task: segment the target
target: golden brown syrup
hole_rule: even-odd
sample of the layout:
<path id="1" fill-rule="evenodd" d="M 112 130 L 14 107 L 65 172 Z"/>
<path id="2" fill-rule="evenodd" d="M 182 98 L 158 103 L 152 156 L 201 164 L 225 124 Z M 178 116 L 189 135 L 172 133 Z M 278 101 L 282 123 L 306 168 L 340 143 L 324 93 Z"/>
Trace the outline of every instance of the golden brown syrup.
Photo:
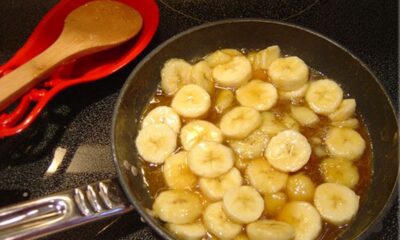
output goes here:
<path id="1" fill-rule="evenodd" d="M 366 142 L 366 149 L 362 157 L 355 162 L 359 173 L 359 181 L 354 190 L 360 197 L 361 204 L 365 201 L 367 189 L 370 184 L 372 173 L 371 163 L 372 151 L 369 136 L 365 125 L 362 120 L 357 116 L 360 126 L 357 130 Z M 142 168 L 145 180 L 148 184 L 150 194 L 154 198 L 162 191 L 167 189 L 162 172 L 162 166 L 155 166 L 143 161 Z M 319 164 L 325 158 L 319 158 L 312 152 L 310 159 L 306 165 L 297 172 L 304 172 L 312 179 L 316 186 L 324 182 L 319 169 Z M 329 124 L 329 118 L 319 115 L 320 119 L 319 123 L 312 127 L 300 127 L 300 131 L 308 140 L 312 137 L 317 136 L 323 139 Z M 351 223 L 339 227 L 323 221 L 322 229 L 316 240 L 328 240 L 335 239 L 345 231 Z M 159 89 L 143 114 L 144 116 L 153 109 L 159 106 L 170 106 L 172 98 L 162 95 Z M 288 113 L 291 101 L 280 101 L 268 111 L 276 113 L 278 117 L 284 113 Z M 213 107 L 203 119 L 209 121 L 217 125 L 222 115 L 218 113 Z M 258 71 L 253 74 L 253 79 L 257 78 L 261 80 L 268 81 L 268 75 L 263 71 Z M 312 69 L 310 75 L 310 81 L 326 77 L 322 74 Z M 212 106 L 214 106 L 216 96 L 221 89 L 216 88 L 212 98 Z M 207 202 L 198 188 L 193 190 L 200 195 L 205 205 Z M 231 107 L 224 112 L 240 104 L 235 100 Z M 203 239 L 218 239 L 209 234 Z M 301 106 L 306 104 L 304 100 L 294 104 Z M 182 118 L 182 126 L 191 119 L 186 119 Z M 178 152 L 181 148 L 178 137 Z M 297 173 L 290 173 L 291 176 Z M 266 216 L 261 217 L 266 219 Z"/>

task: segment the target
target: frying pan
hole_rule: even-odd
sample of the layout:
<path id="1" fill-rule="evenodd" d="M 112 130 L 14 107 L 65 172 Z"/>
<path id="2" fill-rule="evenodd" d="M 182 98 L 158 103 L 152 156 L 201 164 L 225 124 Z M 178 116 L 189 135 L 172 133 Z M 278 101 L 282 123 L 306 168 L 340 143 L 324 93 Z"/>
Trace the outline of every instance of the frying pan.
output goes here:
<path id="1" fill-rule="evenodd" d="M 277 43 L 286 54 L 299 56 L 309 65 L 340 83 L 345 92 L 357 100 L 358 113 L 366 124 L 371 141 L 373 160 L 373 171 L 372 181 L 361 204 L 357 217 L 339 239 L 362 239 L 367 237 L 373 225 L 381 219 L 394 196 L 399 170 L 398 147 L 398 127 L 394 109 L 387 94 L 377 79 L 365 65 L 348 51 L 336 43 L 312 31 L 286 23 L 254 19 L 242 19 L 240 20 L 226 20 L 207 24 L 193 28 L 173 37 L 152 51 L 131 73 L 122 89 L 114 110 L 112 133 L 112 142 L 113 158 L 118 174 L 118 179 L 110 179 L 24 203 L 11 206 L 0 210 L 0 239 L 24 239 L 37 237 L 67 228 L 106 217 L 123 213 L 134 209 L 139 212 L 144 220 L 164 239 L 173 239 L 159 221 L 151 216 L 150 210 L 153 201 L 141 170 L 143 164 L 139 159 L 135 145 L 135 141 L 140 125 L 141 116 L 148 102 L 152 98 L 160 80 L 159 73 L 164 62 L 170 58 L 196 59 L 220 48 L 260 49 Z"/>

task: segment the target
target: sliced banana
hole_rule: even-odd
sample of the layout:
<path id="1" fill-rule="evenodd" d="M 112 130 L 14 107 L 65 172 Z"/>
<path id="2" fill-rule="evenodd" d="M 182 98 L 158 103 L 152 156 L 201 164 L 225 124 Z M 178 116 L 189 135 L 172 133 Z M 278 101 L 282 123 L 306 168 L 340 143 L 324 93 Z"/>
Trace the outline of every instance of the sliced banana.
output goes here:
<path id="1" fill-rule="evenodd" d="M 287 129 L 291 129 L 296 131 L 300 131 L 300 124 L 293 118 L 288 114 L 287 113 L 283 113 L 281 117 L 281 122 L 285 125 Z"/>
<path id="2" fill-rule="evenodd" d="M 236 157 L 235 160 L 234 166 L 240 170 L 241 172 L 245 171 L 245 170 L 250 163 L 253 159 L 244 158 L 238 157 Z M 261 158 L 263 158 L 262 156 Z"/>
<path id="3" fill-rule="evenodd" d="M 265 152 L 265 156 L 269 163 L 275 168 L 284 172 L 294 172 L 302 168 L 308 161 L 310 157 L 311 153 L 311 149 L 310 145 L 305 137 L 300 133 L 296 131 L 292 130 L 286 130 L 279 133 L 271 139 L 267 147 Z"/>
<path id="4" fill-rule="evenodd" d="M 283 221 L 289 224 L 293 227 L 295 231 L 295 235 L 294 240 L 314 240 L 319 234 L 321 230 L 322 226 L 321 218 L 318 212 L 314 207 L 314 206 L 307 202 L 297 201 L 293 201 L 286 204 L 278 216 L 278 220 Z"/>
<path id="5" fill-rule="evenodd" d="M 354 115 L 356 107 L 356 103 L 355 99 L 344 99 L 341 103 L 336 111 L 328 115 L 329 118 L 333 121 L 343 121 L 347 119 L 348 119 Z"/>
<path id="6" fill-rule="evenodd" d="M 209 178 L 213 178 L 218 177 L 230 170 L 232 168 L 234 161 L 234 155 L 231 149 L 219 143 L 213 142 L 200 142 L 191 149 L 188 154 L 188 163 L 189 167 L 193 173 L 199 176 Z"/>
<path id="7" fill-rule="evenodd" d="M 261 158 L 257 159 L 251 161 L 247 167 L 245 173 L 247 178 L 252 186 L 253 186 L 259 191 L 264 194 L 273 193 L 280 191 L 285 188 L 288 177 L 288 174 L 279 171 L 274 169 L 265 159 Z"/>
<path id="8" fill-rule="evenodd" d="M 218 202 L 208 205 L 203 214 L 203 222 L 206 228 L 210 233 L 214 235 L 220 239 L 232 239 L 236 237 L 240 233 L 242 229 L 242 225 L 237 223 L 232 222 L 225 214 L 222 208 L 222 202 Z"/>
<path id="9" fill-rule="evenodd" d="M 159 106 L 150 111 L 143 120 L 142 123 L 142 128 L 144 128 L 150 125 L 157 123 L 164 123 L 171 127 L 174 131 L 178 133 L 179 132 L 181 127 L 181 123 L 179 115 L 177 114 L 175 110 L 167 106 Z"/>
<path id="10" fill-rule="evenodd" d="M 246 234 L 247 233 L 240 233 L 240 234 L 236 236 L 233 240 L 249 240 L 249 239 Z"/>
<path id="11" fill-rule="evenodd" d="M 182 127 L 180 135 L 180 140 L 182 145 L 185 150 L 190 150 L 193 146 L 202 141 L 211 141 L 221 143 L 223 140 L 223 136 L 221 130 L 213 124 L 207 121 L 201 120 L 195 120 L 191 121 L 183 127 Z"/>
<path id="12" fill-rule="evenodd" d="M 315 112 L 319 114 L 328 115 L 334 112 L 338 108 L 342 101 L 343 97 L 343 91 L 339 85 L 335 81 L 328 79 L 322 79 L 310 83 L 310 85 L 306 93 L 305 99 L 311 109 Z"/>
<path id="13" fill-rule="evenodd" d="M 245 138 L 241 140 L 231 140 L 230 139 L 229 144 L 233 150 L 239 157 L 243 158 L 252 159 L 257 158 L 262 156 L 264 151 L 267 146 L 269 140 L 269 136 L 263 131 L 260 129 L 256 129 L 258 130 L 253 131 L 250 135 Z"/>
<path id="14" fill-rule="evenodd" d="M 163 163 L 167 157 L 175 151 L 177 144 L 177 133 L 171 128 L 167 124 L 161 123 L 156 123 L 158 124 L 153 124 L 141 129 L 139 132 L 135 142 L 136 143 L 136 147 L 139 153 L 143 158 L 146 161 L 157 164 Z"/>
<path id="15" fill-rule="evenodd" d="M 228 87 L 237 88 L 247 83 L 250 79 L 252 75 L 252 71 L 251 64 L 247 58 L 243 56 L 234 56 L 229 62 L 222 64 L 217 65 L 212 71 L 212 75 L 217 84 L 223 87 Z"/>
<path id="16" fill-rule="evenodd" d="M 168 95 L 172 95 L 176 93 L 181 87 L 189 83 L 191 75 L 192 70 L 192 66 L 184 60 L 180 59 L 173 58 L 166 61 L 161 71 L 161 87 L 164 92 Z"/>
<path id="17" fill-rule="evenodd" d="M 324 181 L 330 183 L 336 183 L 341 184 L 350 188 L 354 188 L 357 184 L 359 180 L 359 175 L 357 167 L 353 165 L 352 161 L 347 160 L 342 158 L 327 158 L 322 161 L 320 165 L 320 170 L 322 174 Z"/>
<path id="18" fill-rule="evenodd" d="M 288 179 L 286 187 L 286 193 L 288 197 L 290 200 L 307 201 L 312 201 L 314 196 L 315 188 L 315 186 L 312 180 L 308 176 L 303 173 L 297 173 L 297 174 L 290 176 Z"/>
<path id="19" fill-rule="evenodd" d="M 178 239 L 185 240 L 199 240 L 203 238 L 206 234 L 206 230 L 201 221 L 196 221 L 195 223 L 183 224 L 179 224 L 167 223 L 165 226 L 168 230 L 172 232 Z"/>
<path id="20" fill-rule="evenodd" d="M 313 152 L 317 157 L 322 158 L 328 156 L 328 154 L 325 146 L 319 145 L 315 145 L 317 146 L 313 146 L 312 149 Z"/>
<path id="21" fill-rule="evenodd" d="M 251 107 L 259 111 L 268 110 L 276 104 L 278 97 L 277 91 L 275 87 L 271 84 L 260 80 L 253 80 L 236 90 L 236 98 L 242 106 Z"/>
<path id="22" fill-rule="evenodd" d="M 285 205 L 287 201 L 287 197 L 285 193 L 281 192 L 275 192 L 277 193 L 264 194 L 264 201 L 265 205 L 264 210 L 264 214 L 268 217 L 273 217 L 277 215 Z"/>
<path id="23" fill-rule="evenodd" d="M 272 62 L 268 69 L 268 74 L 271 81 L 279 90 L 284 91 L 290 91 L 297 90 L 304 86 L 307 82 L 309 77 L 309 71 L 308 67 L 303 60 L 294 56 L 292 57 L 279 58 Z"/>
<path id="24" fill-rule="evenodd" d="M 202 205 L 199 197 L 194 193 L 190 191 L 186 190 L 167 190 L 160 193 L 156 198 L 153 204 L 153 211 L 157 217 L 166 222 L 177 224 L 184 224 L 191 223 L 201 216 L 202 212 Z"/>
<path id="25" fill-rule="evenodd" d="M 345 128 L 333 127 L 327 133 L 325 141 L 326 146 L 328 151 L 331 156 L 335 157 L 339 157 L 351 160 L 355 160 L 361 157 L 366 147 L 365 141 L 358 132 L 354 130 L 349 128 Z"/>
<path id="26" fill-rule="evenodd" d="M 229 138 L 240 139 L 247 137 L 251 132 L 258 128 L 261 124 L 261 117 L 258 111 L 252 108 L 246 107 L 236 107 L 222 116 L 220 123 L 220 128 L 223 134 Z"/>
<path id="27" fill-rule="evenodd" d="M 292 101 L 297 100 L 305 96 L 306 93 L 309 86 L 308 82 L 307 84 L 305 84 L 301 87 L 295 90 L 290 91 L 286 91 L 280 90 L 278 92 L 279 99 L 286 100 L 290 100 Z"/>
<path id="28" fill-rule="evenodd" d="M 231 48 L 227 48 L 225 49 L 221 49 L 220 51 L 231 56 L 232 57 L 239 56 L 243 55 L 243 53 L 236 49 Z"/>
<path id="29" fill-rule="evenodd" d="M 197 182 L 197 176 L 192 173 L 189 168 L 187 164 L 187 151 L 182 151 L 173 155 L 172 155 L 166 159 L 162 168 L 163 175 L 166 183 L 169 188 L 174 189 L 192 189 L 196 186 Z"/>
<path id="30" fill-rule="evenodd" d="M 214 93 L 214 82 L 212 76 L 212 70 L 210 66 L 208 65 L 206 61 L 200 61 L 194 65 L 192 69 L 190 82 L 200 86 L 210 94 Z"/>
<path id="31" fill-rule="evenodd" d="M 281 221 L 271 220 L 259 220 L 251 223 L 246 226 L 246 232 L 250 240 L 290 240 L 294 238 L 295 232 L 293 227 L 287 223 Z"/>
<path id="32" fill-rule="evenodd" d="M 213 68 L 217 66 L 218 65 L 224 64 L 232 60 L 232 56 L 225 52 L 221 50 L 218 50 L 214 52 L 205 57 L 205 61 L 209 64 L 209 66 Z"/>
<path id="33" fill-rule="evenodd" d="M 223 89 L 218 94 L 215 101 L 215 110 L 219 113 L 221 114 L 222 113 L 227 109 L 232 106 L 232 105 L 234 101 L 234 96 L 233 92 L 229 90 Z"/>
<path id="34" fill-rule="evenodd" d="M 293 118 L 303 126 L 310 126 L 314 125 L 319 122 L 319 117 L 313 111 L 306 107 L 302 106 L 291 106 L 290 109 L 291 114 Z"/>
<path id="35" fill-rule="evenodd" d="M 347 187 L 339 184 L 333 183 L 325 183 L 318 186 L 315 192 L 314 203 L 317 209 L 321 215 L 323 219 L 331 223 L 339 226 L 350 222 L 357 213 L 359 206 L 359 197 L 354 191 Z"/>
<path id="36" fill-rule="evenodd" d="M 268 69 L 272 62 L 280 57 L 280 51 L 281 53 L 279 46 L 275 45 L 273 45 L 257 52 L 251 57 L 250 57 L 252 65 L 254 69 L 259 69 L 268 70 Z"/>
<path id="37" fill-rule="evenodd" d="M 262 215 L 264 208 L 264 202 L 262 197 L 255 188 L 248 186 L 243 186 L 230 190 L 224 194 L 223 198 L 222 207 L 224 211 L 228 218 L 235 222 L 247 224 L 256 220 Z"/>
<path id="38" fill-rule="evenodd" d="M 255 62 L 255 58 L 257 53 L 256 51 L 251 51 L 253 52 L 249 52 L 246 56 L 248 60 L 249 60 L 252 65 L 253 69 L 256 70 Z"/>
<path id="39" fill-rule="evenodd" d="M 351 118 L 341 121 L 330 122 L 332 126 L 348 128 L 356 129 L 359 128 L 359 121 L 355 118 Z"/>
<path id="40" fill-rule="evenodd" d="M 267 112 L 261 112 L 262 124 L 260 128 L 260 129 L 266 133 L 271 137 L 272 137 L 281 132 L 287 129 L 287 127 L 281 123 L 273 112 Z"/>
<path id="41" fill-rule="evenodd" d="M 217 178 L 200 178 L 199 183 L 199 187 L 201 191 L 209 200 L 216 201 L 221 200 L 224 194 L 231 189 L 237 188 L 242 185 L 242 177 L 238 169 L 232 167 L 231 170 Z"/>
<path id="42" fill-rule="evenodd" d="M 172 101 L 171 106 L 178 114 L 184 117 L 190 118 L 194 118 L 199 117 L 203 115 L 207 112 L 210 107 L 211 103 L 211 99 L 209 94 L 201 87 L 197 85 L 193 84 L 189 84 L 182 87 L 175 95 Z"/>

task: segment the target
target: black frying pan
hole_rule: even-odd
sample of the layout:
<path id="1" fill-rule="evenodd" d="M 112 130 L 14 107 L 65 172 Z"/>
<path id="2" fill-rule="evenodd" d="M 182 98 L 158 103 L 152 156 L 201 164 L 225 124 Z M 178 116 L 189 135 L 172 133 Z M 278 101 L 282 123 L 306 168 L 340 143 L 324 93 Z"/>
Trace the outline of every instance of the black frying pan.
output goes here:
<path id="1" fill-rule="evenodd" d="M 307 64 L 339 82 L 344 90 L 356 99 L 358 112 L 365 122 L 368 128 L 372 144 L 373 156 L 373 177 L 364 202 L 361 205 L 356 219 L 340 239 L 353 239 L 366 238 L 375 222 L 380 221 L 389 205 L 394 193 L 399 171 L 398 146 L 398 127 L 393 107 L 381 84 L 366 66 L 348 51 L 334 42 L 318 34 L 303 28 L 279 22 L 249 19 L 250 20 L 229 20 L 206 24 L 186 31 L 170 39 L 151 52 L 135 69 L 128 78 L 122 90 L 116 105 L 113 119 L 112 138 L 113 157 L 118 172 L 119 182 L 129 202 L 124 202 L 119 193 L 119 188 L 109 181 L 90 185 L 93 190 L 94 196 L 88 188 L 75 189 L 71 196 L 75 199 L 72 208 L 77 209 L 82 213 L 82 200 L 89 205 L 89 215 L 82 216 L 88 220 L 61 221 L 58 225 L 45 228 L 38 234 L 28 234 L 23 236 L 35 236 L 96 219 L 102 216 L 107 216 L 121 213 L 130 209 L 131 204 L 151 227 L 161 236 L 166 239 L 174 239 L 163 227 L 161 222 L 153 218 L 146 209 L 151 209 L 153 200 L 150 195 L 140 170 L 142 165 L 135 146 L 135 139 L 139 129 L 140 118 L 148 102 L 152 98 L 160 80 L 160 71 L 163 64 L 169 58 L 183 58 L 188 60 L 200 57 L 220 48 L 233 48 L 260 49 L 273 44 L 278 44 L 285 54 L 296 55 L 303 59 Z M 4 210 L 0 210 L 0 222 L 3 217 L 15 214 L 17 205 Z M 111 200 L 120 204 L 111 206 L 107 209 L 107 201 L 103 195 L 110 195 Z M 95 211 L 98 196 L 98 204 L 106 210 Z M 120 209 L 109 212 L 118 205 Z M 108 192 L 103 189 L 105 184 L 108 188 Z M 79 190 L 84 193 L 81 197 Z"/>

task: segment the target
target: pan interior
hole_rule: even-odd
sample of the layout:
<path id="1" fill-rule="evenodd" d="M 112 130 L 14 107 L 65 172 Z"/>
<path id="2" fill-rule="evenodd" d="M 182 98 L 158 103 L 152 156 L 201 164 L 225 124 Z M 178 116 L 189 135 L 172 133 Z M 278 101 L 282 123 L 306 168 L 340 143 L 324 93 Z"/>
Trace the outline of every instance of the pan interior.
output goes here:
<path id="1" fill-rule="evenodd" d="M 393 108 L 387 95 L 373 74 L 356 58 L 347 51 L 335 43 L 315 33 L 298 27 L 276 22 L 257 20 L 229 20 L 205 25 L 187 31 L 174 37 L 157 48 L 144 59 L 135 69 L 129 77 L 123 88 L 115 109 L 113 124 L 113 144 L 114 160 L 118 170 L 120 180 L 126 194 L 135 207 L 149 224 L 163 237 L 167 239 L 173 239 L 162 227 L 146 210 L 151 208 L 152 201 L 141 171 L 141 166 L 135 145 L 135 141 L 140 125 L 141 116 L 148 102 L 152 97 L 160 80 L 160 71 L 163 64 L 168 58 L 182 58 L 188 60 L 194 59 L 221 48 L 258 49 L 277 44 L 286 54 L 299 56 L 310 66 L 322 72 L 339 83 L 346 92 L 357 101 L 357 109 L 367 126 L 372 143 L 373 157 L 373 175 L 372 182 L 367 192 L 368 196 L 365 201 L 360 207 L 357 218 L 340 239 L 348 239 L 365 237 L 368 229 L 382 214 L 393 194 L 397 180 L 399 166 L 398 153 L 398 130 L 397 123 Z"/>

